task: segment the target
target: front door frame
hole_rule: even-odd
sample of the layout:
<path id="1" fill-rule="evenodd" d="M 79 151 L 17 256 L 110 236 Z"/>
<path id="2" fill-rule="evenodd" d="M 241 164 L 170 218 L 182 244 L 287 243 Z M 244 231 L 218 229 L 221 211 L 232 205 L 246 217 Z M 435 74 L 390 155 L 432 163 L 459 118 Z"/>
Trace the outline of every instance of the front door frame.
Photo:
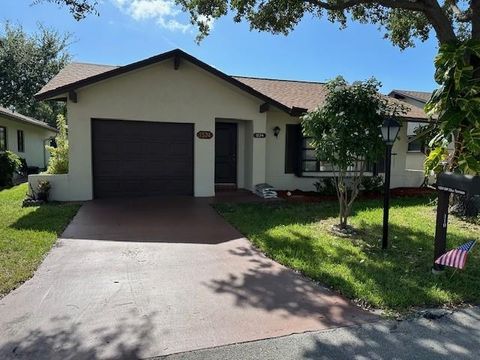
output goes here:
<path id="1" fill-rule="evenodd" d="M 224 121 L 215 121 L 215 129 L 217 129 L 217 125 L 223 125 L 232 129 L 234 129 L 234 143 L 232 147 L 235 153 L 232 160 L 231 160 L 234 171 L 233 178 L 231 182 L 218 182 L 217 180 L 216 165 L 217 161 L 216 156 L 217 156 L 216 149 L 217 151 L 216 142 L 215 143 L 215 176 L 214 182 L 215 180 L 215 185 L 234 185 L 236 188 L 238 184 L 238 123 L 234 122 Z M 217 139 L 218 134 L 216 130 L 215 135 L 215 139 Z"/>

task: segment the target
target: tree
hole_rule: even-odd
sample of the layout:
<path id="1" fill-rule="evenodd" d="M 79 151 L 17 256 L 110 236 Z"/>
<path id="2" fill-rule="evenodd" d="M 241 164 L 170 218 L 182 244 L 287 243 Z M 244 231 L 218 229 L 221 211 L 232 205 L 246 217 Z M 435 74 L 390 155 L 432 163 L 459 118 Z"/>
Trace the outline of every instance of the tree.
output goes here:
<path id="1" fill-rule="evenodd" d="M 425 108 L 432 116 L 438 115 L 438 123 L 434 132 L 434 136 L 429 145 L 432 149 L 426 161 L 426 170 L 438 172 L 446 170 L 460 172 L 464 174 L 480 175 L 480 78 L 475 74 L 474 69 L 469 60 L 474 56 L 480 57 L 480 41 L 470 40 L 457 44 L 443 44 L 435 61 L 436 69 L 435 79 L 441 87 L 435 91 Z M 447 147 L 451 142 L 455 142 L 455 149 L 452 153 L 448 152 Z"/>
<path id="2" fill-rule="evenodd" d="M 66 6 L 70 12 L 77 21 L 84 19 L 87 15 L 92 13 L 97 14 L 96 8 L 99 3 L 95 0 L 35 0 L 34 3 L 36 4 L 44 2 L 52 3 L 56 4 L 60 6 Z"/>
<path id="3" fill-rule="evenodd" d="M 55 139 L 56 143 L 56 146 L 48 146 L 46 147 L 50 154 L 49 165 L 48 163 L 47 173 L 52 174 L 67 174 L 69 166 L 69 149 L 67 127 L 66 120 L 63 115 L 58 115 L 57 120 L 57 128 L 59 132 Z"/>
<path id="4" fill-rule="evenodd" d="M 335 186 L 339 203 L 339 228 L 343 230 L 347 228 L 349 215 L 353 204 L 359 193 L 359 188 L 368 164 L 376 161 L 384 151 L 385 147 L 379 130 L 386 116 L 394 116 L 405 110 L 402 106 L 379 94 L 380 83 L 374 79 L 348 85 L 344 79 L 340 77 L 326 84 L 327 92 L 324 106 L 308 113 L 301 118 L 305 136 L 311 139 L 311 143 L 316 150 L 318 159 L 327 162 L 332 168 Z"/>
<path id="5" fill-rule="evenodd" d="M 25 32 L 21 26 L 13 26 L 7 23 L 0 34 L 0 105 L 11 108 L 20 113 L 45 121 L 54 126 L 57 114 L 64 112 L 64 104 L 56 102 L 37 102 L 33 96 L 54 76 L 66 65 L 70 58 L 67 49 L 69 44 L 70 34 L 62 35 L 54 31 L 39 25 L 37 33 L 30 35 Z"/>

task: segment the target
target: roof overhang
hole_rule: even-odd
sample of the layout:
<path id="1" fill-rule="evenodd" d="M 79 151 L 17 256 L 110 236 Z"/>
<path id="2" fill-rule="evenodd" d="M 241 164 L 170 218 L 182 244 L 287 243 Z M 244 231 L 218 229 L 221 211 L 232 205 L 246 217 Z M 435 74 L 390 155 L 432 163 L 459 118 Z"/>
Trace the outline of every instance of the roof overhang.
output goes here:
<path id="1" fill-rule="evenodd" d="M 58 130 L 39 120 L 31 118 L 21 114 L 17 114 L 8 112 L 1 109 L 0 110 L 0 116 L 2 116 L 9 119 L 14 121 L 18 121 L 29 125 L 40 127 L 53 132 L 58 133 Z"/>

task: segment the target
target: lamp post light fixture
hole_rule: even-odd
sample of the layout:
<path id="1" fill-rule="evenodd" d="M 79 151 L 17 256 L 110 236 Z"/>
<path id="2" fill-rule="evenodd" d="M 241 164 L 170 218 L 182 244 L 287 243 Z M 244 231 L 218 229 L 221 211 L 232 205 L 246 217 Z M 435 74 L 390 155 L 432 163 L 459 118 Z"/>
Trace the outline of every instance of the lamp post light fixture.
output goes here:
<path id="1" fill-rule="evenodd" d="M 390 189 L 391 166 L 392 148 L 400 129 L 400 125 L 395 119 L 391 118 L 386 118 L 383 123 L 381 127 L 381 135 L 386 146 L 385 167 L 384 194 L 384 207 L 383 226 L 382 249 L 388 249 L 388 236 L 389 230 L 388 223 L 389 219 Z"/>

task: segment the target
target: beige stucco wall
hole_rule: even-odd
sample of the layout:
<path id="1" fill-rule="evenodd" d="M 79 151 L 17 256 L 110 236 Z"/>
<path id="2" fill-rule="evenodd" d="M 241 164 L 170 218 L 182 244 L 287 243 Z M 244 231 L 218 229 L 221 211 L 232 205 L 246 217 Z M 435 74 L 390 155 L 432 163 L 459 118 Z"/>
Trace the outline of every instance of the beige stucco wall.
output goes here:
<path id="1" fill-rule="evenodd" d="M 46 160 L 48 160 L 48 154 L 45 150 L 45 140 L 57 134 L 55 132 L 39 126 L 32 125 L 5 117 L 0 115 L 0 126 L 7 127 L 7 149 L 15 153 L 19 156 L 26 159 L 28 166 L 36 166 L 42 169 L 46 167 Z M 24 152 L 18 152 L 17 134 L 17 130 L 23 130 L 24 134 Z"/>
<path id="2" fill-rule="evenodd" d="M 215 119 L 234 119 L 243 122 L 241 133 L 245 133 L 245 146 L 250 145 L 254 152 L 244 151 L 245 156 L 243 160 L 245 164 L 244 186 L 251 189 L 253 184 L 265 181 L 265 162 L 266 140 L 249 138 L 251 132 L 265 132 L 266 120 L 266 113 L 259 113 L 259 107 L 262 102 L 232 85 L 186 61 L 182 61 L 179 69 L 174 71 L 173 59 L 103 81 L 77 91 L 78 103 L 68 102 L 69 139 L 70 145 L 69 200 L 92 200 L 93 192 L 91 153 L 91 118 L 189 123 L 194 123 L 195 133 L 200 130 L 215 132 Z M 214 196 L 214 138 L 206 140 L 195 137 L 194 144 L 194 196 Z"/>

